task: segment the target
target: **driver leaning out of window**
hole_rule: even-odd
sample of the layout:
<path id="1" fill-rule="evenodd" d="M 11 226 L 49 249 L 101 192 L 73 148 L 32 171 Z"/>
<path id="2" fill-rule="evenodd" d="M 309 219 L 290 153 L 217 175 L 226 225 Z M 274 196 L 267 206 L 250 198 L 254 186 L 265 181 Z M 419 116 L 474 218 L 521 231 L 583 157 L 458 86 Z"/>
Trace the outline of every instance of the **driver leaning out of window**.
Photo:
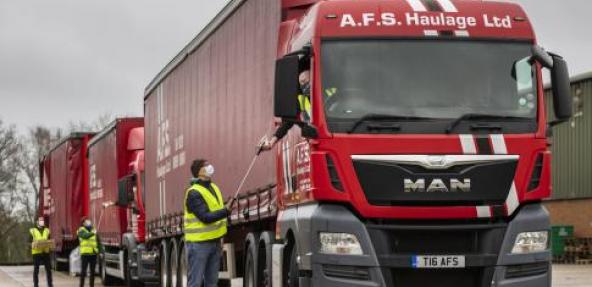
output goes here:
<path id="1" fill-rule="evenodd" d="M 267 139 L 262 142 L 260 146 L 262 151 L 266 151 L 271 150 L 276 143 L 286 135 L 291 128 L 295 125 L 301 126 L 305 122 L 310 122 L 311 116 L 311 104 L 310 93 L 311 89 L 310 84 L 310 70 L 304 70 L 299 74 L 300 93 L 297 97 L 298 103 L 298 115 L 299 120 L 283 120 L 280 126 L 273 135 L 271 139 Z"/>

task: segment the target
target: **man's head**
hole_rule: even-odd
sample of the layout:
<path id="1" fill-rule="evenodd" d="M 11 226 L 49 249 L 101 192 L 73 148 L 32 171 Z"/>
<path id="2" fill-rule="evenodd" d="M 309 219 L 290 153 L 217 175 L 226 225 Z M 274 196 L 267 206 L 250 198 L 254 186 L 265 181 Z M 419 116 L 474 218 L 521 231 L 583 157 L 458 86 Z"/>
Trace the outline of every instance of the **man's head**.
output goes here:
<path id="1" fill-rule="evenodd" d="M 299 75 L 299 83 L 301 87 L 305 85 L 310 83 L 310 70 L 303 70 Z"/>
<path id="2" fill-rule="evenodd" d="M 38 227 L 45 227 L 45 222 L 44 217 L 39 217 L 38 220 L 37 225 L 38 223 Z"/>
<path id="3" fill-rule="evenodd" d="M 194 160 L 191 166 L 191 172 L 193 177 L 196 178 L 207 180 L 211 179 L 211 178 L 214 173 L 214 168 L 207 160 L 203 159 L 197 159 L 195 160 Z"/>
<path id="4" fill-rule="evenodd" d="M 90 228 L 92 227 L 92 223 L 91 219 L 87 217 L 83 217 L 82 221 L 82 225 L 85 227 Z"/>
<path id="5" fill-rule="evenodd" d="M 305 70 L 299 74 L 299 82 L 301 91 L 303 95 L 310 96 L 310 72 L 309 70 Z"/>

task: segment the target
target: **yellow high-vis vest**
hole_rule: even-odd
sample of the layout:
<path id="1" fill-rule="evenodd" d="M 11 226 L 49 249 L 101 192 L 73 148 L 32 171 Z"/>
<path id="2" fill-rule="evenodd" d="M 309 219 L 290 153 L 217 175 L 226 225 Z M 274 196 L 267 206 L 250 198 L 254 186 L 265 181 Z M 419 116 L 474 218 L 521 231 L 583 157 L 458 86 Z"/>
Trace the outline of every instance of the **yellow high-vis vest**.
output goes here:
<path id="1" fill-rule="evenodd" d="M 298 96 L 298 100 L 300 111 L 303 117 L 304 122 L 305 121 L 309 121 L 311 117 L 311 104 L 310 99 L 306 96 L 301 94 L 299 95 Z"/>
<path id="2" fill-rule="evenodd" d="M 87 239 L 85 239 L 79 236 L 78 237 L 80 245 L 80 254 L 83 255 L 91 255 L 98 254 L 98 245 L 96 237 L 96 230 L 92 229 L 93 236 Z M 80 227 L 78 230 L 77 235 L 83 229 L 88 232 L 85 227 Z"/>
<path id="3" fill-rule="evenodd" d="M 227 221 L 225 218 L 209 224 L 204 223 L 199 220 L 196 215 L 190 212 L 187 206 L 187 199 L 191 191 L 192 192 L 199 192 L 203 199 L 207 205 L 210 212 L 218 211 L 224 209 L 224 202 L 218 186 L 212 183 L 211 185 L 216 195 L 216 197 L 204 186 L 197 184 L 192 185 L 186 192 L 184 203 L 184 226 L 185 242 L 202 242 L 220 238 L 227 233 Z"/>
<path id="4" fill-rule="evenodd" d="M 30 233 L 32 237 L 34 242 L 42 240 L 48 240 L 49 238 L 50 232 L 48 228 L 44 228 L 41 232 L 36 228 L 30 228 Z M 32 255 L 43 254 L 49 253 L 50 251 L 49 247 L 45 248 L 32 248 Z"/>

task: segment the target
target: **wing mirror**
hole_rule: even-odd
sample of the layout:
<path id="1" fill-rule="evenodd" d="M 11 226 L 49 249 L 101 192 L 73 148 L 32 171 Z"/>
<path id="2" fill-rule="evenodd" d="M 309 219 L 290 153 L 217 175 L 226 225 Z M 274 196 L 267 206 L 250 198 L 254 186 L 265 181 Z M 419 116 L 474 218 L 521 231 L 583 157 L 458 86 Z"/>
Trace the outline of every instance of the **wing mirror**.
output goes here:
<path id="1" fill-rule="evenodd" d="M 568 67 L 566 61 L 560 56 L 556 54 L 546 52 L 542 47 L 535 45 L 532 49 L 532 60 L 533 60 L 539 63 L 544 67 L 550 70 L 553 99 L 554 113 L 557 120 L 551 123 L 552 126 L 569 120 L 573 114 L 573 99 L 571 95 L 570 81 Z"/>

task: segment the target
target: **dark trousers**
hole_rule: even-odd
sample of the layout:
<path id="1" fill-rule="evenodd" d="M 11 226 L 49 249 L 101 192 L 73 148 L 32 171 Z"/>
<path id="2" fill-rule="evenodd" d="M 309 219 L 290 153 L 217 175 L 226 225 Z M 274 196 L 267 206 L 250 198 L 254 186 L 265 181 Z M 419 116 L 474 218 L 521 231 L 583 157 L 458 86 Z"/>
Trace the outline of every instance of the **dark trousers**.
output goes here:
<path id="1" fill-rule="evenodd" d="M 81 255 L 81 259 L 82 263 L 81 266 L 80 283 L 80 287 L 83 287 L 86 275 L 87 268 L 90 267 L 90 274 L 89 278 L 90 286 L 94 287 L 94 280 L 97 257 L 96 255 Z"/>
<path id="2" fill-rule="evenodd" d="M 48 254 L 35 254 L 37 255 L 33 255 L 34 266 L 34 270 L 33 275 L 34 286 L 37 287 L 39 286 L 38 278 L 40 265 L 44 265 L 45 270 L 47 279 L 47 286 L 53 286 L 52 281 L 51 265 L 50 260 L 50 255 Z"/>

